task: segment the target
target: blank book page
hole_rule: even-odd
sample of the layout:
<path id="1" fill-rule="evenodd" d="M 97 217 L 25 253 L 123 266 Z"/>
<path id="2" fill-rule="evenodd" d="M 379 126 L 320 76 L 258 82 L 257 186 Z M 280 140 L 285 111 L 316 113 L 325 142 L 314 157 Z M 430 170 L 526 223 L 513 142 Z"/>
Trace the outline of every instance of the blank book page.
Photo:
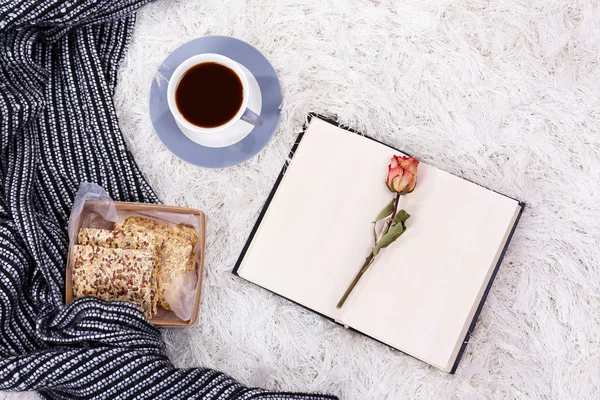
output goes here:
<path id="1" fill-rule="evenodd" d="M 382 250 L 369 270 L 363 277 L 341 310 L 335 306 L 373 247 L 372 220 L 393 197 L 384 183 L 390 158 L 398 151 L 313 117 L 237 272 L 242 277 L 331 318 L 335 319 L 390 345 L 443 369 L 447 369 L 478 297 L 487 280 L 519 207 L 516 201 L 422 163 L 418 171 L 418 183 L 414 192 L 402 197 L 401 205 L 411 216 L 407 223 L 407 232 L 389 247 Z"/>

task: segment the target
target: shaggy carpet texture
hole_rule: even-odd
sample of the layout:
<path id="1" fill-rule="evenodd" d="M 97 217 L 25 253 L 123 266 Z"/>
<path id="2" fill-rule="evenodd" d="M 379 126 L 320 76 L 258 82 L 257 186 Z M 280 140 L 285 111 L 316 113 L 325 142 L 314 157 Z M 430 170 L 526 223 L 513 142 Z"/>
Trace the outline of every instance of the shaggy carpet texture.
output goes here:
<path id="1" fill-rule="evenodd" d="M 115 98 L 121 126 L 131 151 L 152 187 L 165 203 L 193 207 L 207 212 L 207 259 L 199 326 L 163 332 L 173 362 L 180 367 L 206 366 L 226 372 L 243 383 L 274 389 L 331 392 L 346 400 L 415 399 L 600 399 L 600 167 L 600 8 L 594 0 L 466 0 L 462 1 L 354 0 L 207 0 L 157 1 L 140 10 L 130 48 L 121 68 Z M 296 137 L 309 111 L 328 114 L 343 123 L 419 157 L 423 161 L 529 203 L 456 375 L 449 375 L 327 321 L 232 275 L 231 270 Z M 280 75 L 285 101 L 281 123 L 272 141 L 257 157 L 239 166 L 222 170 L 201 169 L 180 161 L 164 147 L 154 132 L 147 112 L 151 80 L 163 59 L 180 44 L 204 35 L 227 35 L 245 40 L 264 52 Z M 3 395 L 7 400 L 36 398 L 32 393 Z M 322 171 L 333 178 L 336 171 Z"/>

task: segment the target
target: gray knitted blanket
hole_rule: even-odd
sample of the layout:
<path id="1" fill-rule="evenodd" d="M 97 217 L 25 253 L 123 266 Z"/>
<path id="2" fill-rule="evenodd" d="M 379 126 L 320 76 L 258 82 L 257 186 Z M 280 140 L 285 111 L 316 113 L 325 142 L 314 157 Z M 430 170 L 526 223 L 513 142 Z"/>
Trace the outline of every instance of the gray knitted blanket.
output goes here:
<path id="1" fill-rule="evenodd" d="M 137 307 L 126 303 L 104 302 L 94 298 L 83 298 L 64 306 L 64 276 L 67 248 L 67 221 L 77 188 L 82 181 L 94 182 L 104 187 L 115 201 L 159 202 L 140 173 L 120 133 L 112 99 L 118 65 L 123 56 L 134 22 L 134 11 L 149 0 L 76 0 L 64 1 L 0 0 L 0 390 L 36 390 L 47 399 L 278 399 L 335 399 L 331 396 L 269 392 L 261 389 L 244 387 L 223 373 L 207 369 L 176 369 L 167 358 L 159 331 L 150 325 Z"/>

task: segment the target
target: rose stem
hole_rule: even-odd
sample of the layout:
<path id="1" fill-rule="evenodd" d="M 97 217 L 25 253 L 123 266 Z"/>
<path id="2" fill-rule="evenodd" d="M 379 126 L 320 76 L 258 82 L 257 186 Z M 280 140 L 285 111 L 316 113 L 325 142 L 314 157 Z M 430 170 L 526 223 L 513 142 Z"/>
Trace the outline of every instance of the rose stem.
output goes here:
<path id="1" fill-rule="evenodd" d="M 338 303 L 336 307 L 338 309 L 342 307 L 350 294 L 362 276 L 368 269 L 373 262 L 375 258 L 372 251 L 371 251 L 361 268 L 348 288 Z M 400 194 L 397 194 L 393 212 L 384 229 L 380 239 L 388 232 L 395 217 L 397 213 L 398 206 L 400 197 Z"/>
<path id="2" fill-rule="evenodd" d="M 389 230 L 390 229 L 393 222 L 397 213 L 398 209 L 399 202 L 400 198 L 400 194 L 397 194 L 393 212 L 391 216 L 388 220 L 382 236 L 386 234 Z"/>

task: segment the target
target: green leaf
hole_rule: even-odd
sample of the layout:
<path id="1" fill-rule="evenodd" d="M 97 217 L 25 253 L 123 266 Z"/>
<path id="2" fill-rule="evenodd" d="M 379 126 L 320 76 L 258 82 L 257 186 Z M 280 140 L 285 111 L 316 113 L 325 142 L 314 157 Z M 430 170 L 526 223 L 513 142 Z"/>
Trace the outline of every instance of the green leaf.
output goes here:
<path id="1" fill-rule="evenodd" d="M 376 222 L 392 214 L 394 209 L 394 207 L 395 199 L 392 199 L 392 200 L 380 213 L 375 220 L 375 222 Z"/>
<path id="2" fill-rule="evenodd" d="M 402 210 L 398 211 L 396 216 L 394 220 L 395 224 L 399 224 L 398 223 L 404 224 L 410 216 L 405 210 Z"/>
<path id="3" fill-rule="evenodd" d="M 376 222 L 373 222 L 373 230 L 374 242 L 376 245 L 378 236 L 377 234 L 376 227 Z"/>
<path id="4" fill-rule="evenodd" d="M 377 244 L 372 250 L 373 255 L 374 257 L 378 255 L 376 254 L 378 254 L 380 249 L 377 246 Z"/>
<path id="5" fill-rule="evenodd" d="M 374 246 L 373 251 L 374 256 L 376 256 L 382 248 L 386 248 L 397 239 L 405 232 L 406 228 L 403 222 L 395 225 L 384 235 L 382 237 L 376 245 Z"/>

